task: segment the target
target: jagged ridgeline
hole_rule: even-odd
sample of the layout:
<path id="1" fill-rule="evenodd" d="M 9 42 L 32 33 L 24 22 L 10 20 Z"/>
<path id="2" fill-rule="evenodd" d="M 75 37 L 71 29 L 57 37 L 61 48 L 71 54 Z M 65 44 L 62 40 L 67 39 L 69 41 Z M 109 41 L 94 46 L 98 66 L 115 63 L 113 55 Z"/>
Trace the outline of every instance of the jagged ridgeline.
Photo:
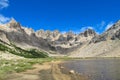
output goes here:
<path id="1" fill-rule="evenodd" d="M 2 48 L 3 46 L 7 48 L 7 49 L 3 51 L 9 51 L 10 53 L 14 53 L 14 54 L 26 57 L 47 57 L 46 52 L 48 53 L 48 56 L 51 56 L 55 54 L 60 54 L 67 55 L 71 57 L 110 57 L 116 57 L 120 56 L 120 48 L 119 44 L 120 40 L 120 21 L 118 21 L 110 28 L 103 33 L 99 35 L 92 29 L 88 29 L 78 34 L 74 34 L 73 32 L 67 32 L 63 34 L 58 31 L 59 30 L 52 31 L 46 30 L 48 31 L 40 30 L 39 30 L 35 32 L 33 29 L 24 27 L 18 22 L 13 19 L 11 21 L 6 24 L 0 25 L 0 40 L 5 43 L 15 48 L 13 49 L 3 44 L 1 44 L 1 50 L 3 50 Z"/>
<path id="2" fill-rule="evenodd" d="M 54 32 L 47 30 L 48 31 L 40 30 L 39 30 L 35 32 L 33 29 L 24 27 L 20 25 L 20 23 L 16 21 L 13 18 L 11 21 L 6 24 L 2 25 L 0 25 L 0 34 L 1 32 L 0 38 L 1 40 L 9 44 L 12 43 L 14 43 L 14 45 L 18 46 L 23 49 L 36 48 L 42 50 L 44 50 L 51 53 L 66 54 L 72 51 L 79 46 L 80 46 L 85 43 L 91 40 L 91 38 L 92 38 L 96 35 L 97 35 L 94 30 L 90 29 L 88 29 L 82 33 L 78 34 L 77 35 L 72 32 L 68 32 L 64 34 L 60 33 L 58 30 L 52 31 Z"/>

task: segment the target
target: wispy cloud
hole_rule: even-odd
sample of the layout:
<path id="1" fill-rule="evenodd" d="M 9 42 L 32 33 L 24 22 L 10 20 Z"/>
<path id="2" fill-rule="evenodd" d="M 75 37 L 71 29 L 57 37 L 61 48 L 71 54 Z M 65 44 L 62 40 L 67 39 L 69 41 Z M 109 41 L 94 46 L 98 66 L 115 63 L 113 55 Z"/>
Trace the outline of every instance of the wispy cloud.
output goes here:
<path id="1" fill-rule="evenodd" d="M 3 24 L 11 20 L 11 18 L 3 16 L 4 15 L 0 14 L 0 24 Z"/>
<path id="2" fill-rule="evenodd" d="M 104 20 L 102 21 L 98 24 L 97 25 L 97 29 L 102 30 L 106 24 L 106 22 Z"/>
<path id="3" fill-rule="evenodd" d="M 115 23 L 111 22 L 109 23 L 108 23 L 105 29 L 106 30 L 110 28 L 110 27 Z"/>
<path id="4" fill-rule="evenodd" d="M 5 8 L 9 6 L 9 0 L 0 0 L 0 9 L 1 9 Z M 0 14 L 0 24 L 4 24 L 10 20 L 12 18 L 6 17 L 4 15 Z"/>
<path id="5" fill-rule="evenodd" d="M 0 0 L 0 9 L 1 9 L 5 8 L 9 6 L 9 0 Z"/>
<path id="6" fill-rule="evenodd" d="M 101 28 L 105 26 L 106 24 L 105 20 L 104 22 L 103 20 L 100 25 Z"/>
<path id="7" fill-rule="evenodd" d="M 107 25 L 106 21 L 102 20 L 101 22 L 96 25 L 94 26 L 96 26 L 95 29 L 98 34 L 100 34 L 105 31 L 105 29 Z"/>

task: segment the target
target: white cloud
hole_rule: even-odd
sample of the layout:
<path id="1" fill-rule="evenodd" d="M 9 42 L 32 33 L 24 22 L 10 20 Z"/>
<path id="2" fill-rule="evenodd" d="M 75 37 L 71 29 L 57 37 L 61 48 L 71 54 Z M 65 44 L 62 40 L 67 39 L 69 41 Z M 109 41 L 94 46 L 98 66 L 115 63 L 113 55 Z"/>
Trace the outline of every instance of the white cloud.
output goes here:
<path id="1" fill-rule="evenodd" d="M 0 24 L 4 24 L 9 21 L 11 20 L 11 18 L 3 16 L 4 15 L 0 14 Z"/>
<path id="2" fill-rule="evenodd" d="M 80 32 L 82 32 L 86 30 L 87 29 L 95 29 L 91 26 L 86 26 L 88 27 L 82 27 L 80 30 Z"/>
<path id="3" fill-rule="evenodd" d="M 1 9 L 5 8 L 9 6 L 9 0 L 0 0 L 0 9 Z M 11 18 L 3 16 L 4 15 L 0 14 L 0 24 L 3 24 L 9 21 Z"/>
<path id="4" fill-rule="evenodd" d="M 105 29 L 106 30 L 110 28 L 111 27 L 113 27 L 111 26 L 115 23 L 111 22 L 109 23 L 108 23 Z"/>
<path id="5" fill-rule="evenodd" d="M 9 0 L 0 0 L 0 9 L 1 9 L 5 8 L 9 6 Z"/>

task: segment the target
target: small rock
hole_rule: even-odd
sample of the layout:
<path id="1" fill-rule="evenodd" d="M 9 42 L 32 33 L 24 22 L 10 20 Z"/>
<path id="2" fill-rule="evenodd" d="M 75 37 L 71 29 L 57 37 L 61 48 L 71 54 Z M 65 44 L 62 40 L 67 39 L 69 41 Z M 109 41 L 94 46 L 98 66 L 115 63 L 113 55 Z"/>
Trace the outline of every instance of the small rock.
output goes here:
<path id="1" fill-rule="evenodd" d="M 75 74 L 75 71 L 74 70 L 70 70 L 69 73 L 71 74 Z"/>

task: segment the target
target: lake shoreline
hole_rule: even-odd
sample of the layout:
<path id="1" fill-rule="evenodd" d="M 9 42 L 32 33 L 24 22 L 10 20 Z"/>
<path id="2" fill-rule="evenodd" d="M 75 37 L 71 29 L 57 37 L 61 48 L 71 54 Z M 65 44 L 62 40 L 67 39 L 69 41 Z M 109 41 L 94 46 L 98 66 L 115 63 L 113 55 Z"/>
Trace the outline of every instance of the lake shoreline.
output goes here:
<path id="1" fill-rule="evenodd" d="M 9 75 L 8 77 L 9 78 L 4 80 L 88 80 L 86 79 L 82 76 L 79 74 L 75 72 L 76 73 L 71 73 L 67 70 L 64 68 L 62 68 L 61 63 L 64 63 L 64 61 L 50 61 L 52 62 L 48 62 L 41 64 L 43 65 L 37 64 L 33 65 L 34 69 L 30 70 L 26 70 L 25 72 L 15 73 Z"/>
<path id="2" fill-rule="evenodd" d="M 89 80 L 89 75 L 83 74 L 82 72 L 78 72 L 75 68 L 71 68 L 64 66 L 64 64 L 69 63 L 76 61 L 80 62 L 83 61 L 89 61 L 96 60 L 94 61 L 104 60 L 108 60 L 108 61 L 112 59 L 115 60 L 113 59 L 117 59 L 119 60 L 120 58 L 64 58 L 58 59 L 60 58 L 54 58 L 56 59 L 52 59 L 45 61 L 44 59 L 43 61 L 39 60 L 36 60 L 32 62 L 28 62 L 33 64 L 33 67 L 31 69 L 27 69 L 24 71 L 16 73 L 18 72 L 9 73 L 11 74 L 6 74 L 6 78 L 2 80 Z M 74 66 L 73 64 L 70 66 Z M 81 65 L 80 68 L 81 69 L 82 69 Z M 75 65 L 78 64 L 77 62 Z M 71 70 L 72 72 L 72 73 L 70 72 Z M 38 62 L 40 61 L 41 61 L 42 62 Z M 62 77 L 59 77 L 60 76 Z"/>

